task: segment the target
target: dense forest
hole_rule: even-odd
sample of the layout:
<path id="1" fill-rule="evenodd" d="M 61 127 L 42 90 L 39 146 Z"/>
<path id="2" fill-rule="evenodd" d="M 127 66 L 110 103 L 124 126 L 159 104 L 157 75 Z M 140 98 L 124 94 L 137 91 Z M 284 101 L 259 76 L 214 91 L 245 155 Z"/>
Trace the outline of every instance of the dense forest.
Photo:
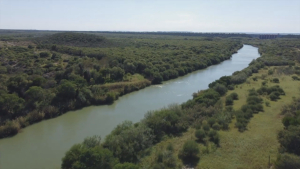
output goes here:
<path id="1" fill-rule="evenodd" d="M 232 54 L 242 47 L 240 39 L 214 38 L 209 39 L 202 37 L 188 40 L 182 37 L 158 38 L 151 36 L 136 37 L 108 36 L 108 38 L 93 34 L 89 34 L 66 32 L 33 36 L 15 34 L 0 42 L 0 106 L 1 110 L 0 123 L 0 137 L 6 137 L 16 134 L 22 128 L 44 119 L 56 117 L 68 111 L 91 105 L 110 104 L 120 96 L 130 92 L 138 90 L 152 84 L 157 84 L 167 80 L 179 77 L 196 70 L 202 69 L 230 58 Z"/>
<path id="2" fill-rule="evenodd" d="M 269 41 L 248 40 L 244 42 L 258 47 L 262 57 L 252 61 L 246 69 L 236 72 L 231 76 L 224 76 L 209 85 L 209 89 L 194 93 L 193 98 L 180 105 L 172 105 L 167 108 L 155 111 L 148 112 L 140 122 L 134 124 L 130 121 L 126 121 L 119 125 L 102 141 L 99 136 L 90 137 L 85 139 L 83 143 L 74 145 L 66 154 L 62 161 L 62 169 L 89 168 L 152 168 L 156 169 L 165 168 L 172 168 L 195 167 L 201 160 L 200 154 L 209 153 L 211 149 L 219 149 L 221 138 L 218 131 L 226 131 L 230 129 L 230 124 L 235 121 L 234 127 L 240 132 L 244 132 L 248 130 L 247 125 L 251 120 L 254 115 L 264 111 L 264 106 L 269 107 L 286 94 L 285 90 L 281 87 L 279 78 L 266 79 L 274 73 L 279 74 L 283 74 L 294 80 L 298 80 L 300 73 L 298 48 L 299 50 L 300 40 L 289 40 L 285 39 L 279 41 L 275 40 Z M 300 167 L 299 146 L 299 99 L 295 98 L 293 102 L 282 109 L 284 129 L 278 133 L 278 140 L 280 144 L 277 160 L 272 162 L 268 167 L 272 166 L 278 169 L 288 168 L 295 169 Z M 247 95 L 246 104 L 237 109 L 233 108 L 235 101 L 239 99 L 239 94 L 232 92 L 227 96 L 228 91 L 234 91 L 240 85 L 249 84 L 249 77 L 254 81 L 262 81 L 261 86 L 256 89 L 250 89 Z M 186 140 L 180 149 L 175 150 L 175 145 L 169 142 L 165 147 L 161 147 L 153 153 L 154 146 L 172 139 L 179 140 L 186 135 L 184 133 L 189 133 Z M 268 70 L 268 75 L 263 75 L 260 77 L 252 76 L 253 74 L 258 73 L 260 69 Z M 191 131 L 193 131 L 195 140 L 190 137 Z M 277 66 L 276 71 L 269 68 L 272 66 Z M 199 147 L 207 147 L 202 149 Z"/>

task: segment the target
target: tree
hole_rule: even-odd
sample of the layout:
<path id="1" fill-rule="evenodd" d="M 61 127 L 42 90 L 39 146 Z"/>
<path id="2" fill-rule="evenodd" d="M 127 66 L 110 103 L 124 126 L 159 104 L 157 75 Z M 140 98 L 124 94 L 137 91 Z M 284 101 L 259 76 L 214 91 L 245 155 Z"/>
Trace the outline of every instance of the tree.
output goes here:
<path id="1" fill-rule="evenodd" d="M 234 92 L 229 95 L 231 96 L 233 100 L 238 100 L 238 94 Z"/>
<path id="2" fill-rule="evenodd" d="M 194 141 L 193 140 L 189 140 L 185 142 L 182 148 L 179 153 L 179 158 L 183 160 L 183 162 L 187 164 L 190 163 L 194 165 L 199 161 L 199 152 L 200 152 L 198 144 Z"/>
<path id="3" fill-rule="evenodd" d="M 227 96 L 226 99 L 225 104 L 226 102 L 226 106 L 231 105 L 233 105 L 233 100 L 231 96 Z"/>
<path id="4" fill-rule="evenodd" d="M 40 55 L 41 58 L 45 58 L 50 56 L 50 53 L 46 52 L 41 52 Z"/>
<path id="5" fill-rule="evenodd" d="M 153 134 L 151 129 L 146 126 L 142 124 L 136 125 L 138 126 L 133 125 L 133 123 L 128 121 L 125 121 L 114 129 L 111 134 L 107 136 L 103 145 L 106 149 L 107 148 L 113 152 L 115 157 L 119 158 L 120 162 L 137 162 L 139 157 L 139 154 L 147 148 L 151 146 L 153 142 Z"/>
<path id="6" fill-rule="evenodd" d="M 0 97 L 0 106 L 1 110 L 0 112 L 1 116 L 9 115 L 12 116 L 16 115 L 23 107 L 24 99 L 20 98 L 15 94 L 1 94 Z"/>
<path id="7" fill-rule="evenodd" d="M 123 77 L 125 73 L 125 72 L 122 68 L 118 67 L 114 67 L 111 69 L 110 70 L 111 79 L 116 80 L 123 79 Z"/>
<path id="8" fill-rule="evenodd" d="M 287 152 L 297 154 L 295 155 L 300 155 L 300 126 L 290 126 L 285 130 L 283 130 L 278 133 L 278 137 L 279 143 L 280 143 L 282 148 L 284 148 Z"/>
<path id="9" fill-rule="evenodd" d="M 28 83 L 27 76 L 26 74 L 20 74 L 9 78 L 7 86 L 8 90 L 12 93 L 16 92 L 21 97 L 23 97 L 29 82 Z"/>
<path id="10" fill-rule="evenodd" d="M 32 85 L 35 86 L 42 86 L 46 81 L 47 80 L 43 77 L 39 75 L 37 75 L 33 77 L 32 81 Z"/>
<path id="11" fill-rule="evenodd" d="M 221 96 L 225 94 L 227 91 L 226 85 L 225 87 L 223 84 L 216 84 L 213 88 L 214 90 L 218 92 Z"/>
<path id="12" fill-rule="evenodd" d="M 273 81 L 275 83 L 279 83 L 279 79 L 277 78 L 273 78 L 272 82 Z"/>
<path id="13" fill-rule="evenodd" d="M 275 163 L 276 169 L 299 169 L 300 167 L 300 157 L 292 154 L 288 154 L 287 153 L 279 155 L 276 162 Z"/>
<path id="14" fill-rule="evenodd" d="M 33 108 L 37 108 L 39 104 L 45 100 L 46 98 L 45 99 L 45 94 L 44 90 L 40 87 L 36 86 L 33 86 L 29 88 L 25 93 L 26 103 L 27 101 L 28 106 L 32 107 Z"/>
<path id="15" fill-rule="evenodd" d="M 102 168 L 107 169 L 111 169 L 118 161 L 113 155 L 113 153 L 107 149 L 101 147 L 100 144 L 100 137 L 98 136 L 95 136 L 87 138 L 80 144 L 76 144 L 71 147 L 69 151 L 68 150 L 62 160 L 62 163 L 61 168 L 64 169 L 97 169 Z"/>
<path id="16" fill-rule="evenodd" d="M 76 85 L 69 81 L 65 80 L 58 86 L 58 93 L 57 95 L 62 97 L 66 99 L 70 99 L 75 98 L 76 94 Z"/>
<path id="17" fill-rule="evenodd" d="M 158 73 L 156 73 L 158 72 L 154 73 L 152 83 L 155 84 L 160 84 L 163 80 L 162 76 Z"/>
<path id="18" fill-rule="evenodd" d="M 102 148 L 99 146 L 89 148 L 84 145 L 80 144 L 75 144 L 77 145 L 72 146 L 70 150 L 66 153 L 65 157 L 63 157 L 62 162 L 61 168 L 64 169 L 97 169 L 101 168 L 108 169 L 113 168 L 113 166 L 117 163 L 117 159 L 115 159 L 112 153 L 107 149 Z"/>
<path id="19" fill-rule="evenodd" d="M 206 137 L 206 134 L 204 130 L 202 129 L 198 129 L 200 130 L 196 130 L 195 135 L 196 138 L 201 142 L 203 142 L 205 137 Z"/>

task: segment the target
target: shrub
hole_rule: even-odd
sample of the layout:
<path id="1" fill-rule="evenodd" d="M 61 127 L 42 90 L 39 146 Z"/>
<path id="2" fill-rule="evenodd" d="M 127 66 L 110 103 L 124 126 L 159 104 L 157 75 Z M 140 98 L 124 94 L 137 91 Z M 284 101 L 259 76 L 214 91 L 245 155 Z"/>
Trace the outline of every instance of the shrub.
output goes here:
<path id="1" fill-rule="evenodd" d="M 262 86 L 265 86 L 267 83 L 267 81 L 263 81 L 262 84 Z"/>
<path id="2" fill-rule="evenodd" d="M 272 82 L 277 83 L 279 83 L 279 79 L 278 78 L 274 78 L 273 77 Z"/>
<path id="3" fill-rule="evenodd" d="M 280 98 L 273 92 L 269 95 L 269 96 L 272 101 L 275 101 Z"/>
<path id="4" fill-rule="evenodd" d="M 207 90 L 201 91 L 195 99 L 195 101 L 199 103 L 199 104 L 203 104 L 207 107 L 212 106 L 219 100 L 220 96 L 220 94 L 214 90 L 213 89 L 209 89 Z"/>
<path id="5" fill-rule="evenodd" d="M 300 118 L 294 117 L 286 116 L 282 119 L 282 123 L 283 123 L 285 127 L 287 127 L 291 125 L 295 126 L 300 125 Z"/>
<path id="6" fill-rule="evenodd" d="M 197 141 L 203 142 L 205 137 L 206 137 L 206 134 L 204 130 L 202 129 L 198 129 L 200 130 L 196 130 L 195 135 L 195 137 L 199 140 Z"/>
<path id="7" fill-rule="evenodd" d="M 199 160 L 199 152 L 200 152 L 198 144 L 194 141 L 193 140 L 189 140 L 185 142 L 182 148 L 179 153 L 179 155 L 178 155 L 181 160 L 182 158 L 182 161 L 186 164 L 188 163 L 197 164 L 197 163 Z"/>
<path id="8" fill-rule="evenodd" d="M 167 148 L 167 150 L 161 151 L 160 151 L 156 154 L 154 167 L 152 167 L 156 169 L 169 168 L 176 168 L 177 162 L 176 158 L 175 157 L 173 152 L 173 148 L 170 150 L 170 145 L 172 146 L 171 147 L 173 147 L 171 144 L 170 143 Z"/>
<path id="9" fill-rule="evenodd" d="M 211 127 L 215 130 L 220 130 L 221 126 L 217 123 L 216 123 Z"/>
<path id="10" fill-rule="evenodd" d="M 18 121 L 7 121 L 4 126 L 0 126 L 0 138 L 1 138 L 14 135 L 17 134 L 20 129 L 20 123 L 19 125 Z"/>
<path id="11" fill-rule="evenodd" d="M 210 129 L 210 125 L 208 124 L 203 124 L 203 128 L 205 131 L 209 131 Z"/>
<path id="12" fill-rule="evenodd" d="M 105 99 L 106 103 L 111 104 L 115 101 L 113 100 L 117 100 L 116 99 L 115 93 L 111 92 L 107 93 L 106 97 L 106 101 Z"/>
<path id="13" fill-rule="evenodd" d="M 292 76 L 292 79 L 295 80 L 300 80 L 300 78 L 297 76 Z"/>
<path id="14" fill-rule="evenodd" d="M 121 164 L 119 164 L 115 165 L 113 169 L 139 169 L 138 165 L 131 163 L 126 163 L 128 162 Z"/>
<path id="15" fill-rule="evenodd" d="M 144 125 L 145 124 L 140 124 L 136 126 L 134 126 L 132 122 L 128 121 L 126 121 L 116 127 L 111 133 L 111 134 L 107 136 L 103 145 L 104 148 L 107 148 L 114 153 L 114 156 L 118 158 L 121 162 L 132 162 L 134 163 L 138 161 L 138 155 L 147 148 L 151 146 L 153 142 L 154 138 L 154 136 L 151 129 Z"/>
<path id="16" fill-rule="evenodd" d="M 209 118 L 208 120 L 208 124 L 209 124 L 211 128 L 212 126 L 216 121 L 216 119 L 214 118 Z"/>
<path id="17" fill-rule="evenodd" d="M 234 92 L 229 95 L 231 96 L 233 100 L 238 100 L 238 94 Z"/>
<path id="18" fill-rule="evenodd" d="M 273 75 L 274 71 L 270 69 L 269 71 L 268 69 L 268 75 Z"/>
<path id="19" fill-rule="evenodd" d="M 50 55 L 50 53 L 46 52 L 41 52 L 40 55 L 41 58 L 49 57 Z"/>
<path id="20" fill-rule="evenodd" d="M 297 156 L 290 154 L 284 153 L 286 154 L 283 154 L 279 155 L 275 163 L 275 165 L 276 169 L 299 169 L 300 167 L 300 157 L 298 156 Z"/>
<path id="21" fill-rule="evenodd" d="M 158 73 L 155 73 L 153 76 L 153 78 L 152 83 L 155 84 L 159 84 L 163 81 L 163 77 Z"/>
<path id="22" fill-rule="evenodd" d="M 218 92 L 221 96 L 225 94 L 227 91 L 227 90 L 226 86 L 225 86 L 221 84 L 216 84 L 213 88 L 214 90 Z"/>
<path id="23" fill-rule="evenodd" d="M 167 134 L 171 134 L 175 135 L 180 133 L 184 131 L 188 128 L 188 126 L 183 120 L 183 111 L 180 106 L 176 105 L 172 105 L 167 109 L 163 109 L 152 112 L 149 112 L 146 114 L 143 122 L 153 131 L 155 137 L 155 141 L 160 141 L 163 137 L 163 136 Z"/>
<path id="24" fill-rule="evenodd" d="M 228 90 L 234 90 L 234 85 L 229 85 L 227 86 Z"/>
<path id="25" fill-rule="evenodd" d="M 270 102 L 268 101 L 266 101 L 265 104 L 268 108 L 270 106 Z"/>
<path id="26" fill-rule="evenodd" d="M 300 126 L 290 126 L 285 130 L 281 130 L 278 134 L 278 138 L 279 142 L 281 145 L 281 147 L 285 149 L 287 153 L 293 153 L 297 155 L 300 155 L 300 145 L 299 147 L 300 139 Z"/>
<path id="27" fill-rule="evenodd" d="M 233 100 L 231 96 L 227 96 L 225 102 L 226 106 L 233 105 Z"/>
<path id="28" fill-rule="evenodd" d="M 94 137 L 87 138 L 80 144 L 76 144 L 71 147 L 69 151 L 68 150 L 62 160 L 62 164 L 60 168 L 65 169 L 89 168 L 113 168 L 113 167 L 118 161 L 113 155 L 113 153 L 107 149 L 102 148 L 100 145 L 100 137 L 98 136 L 92 136 Z"/>

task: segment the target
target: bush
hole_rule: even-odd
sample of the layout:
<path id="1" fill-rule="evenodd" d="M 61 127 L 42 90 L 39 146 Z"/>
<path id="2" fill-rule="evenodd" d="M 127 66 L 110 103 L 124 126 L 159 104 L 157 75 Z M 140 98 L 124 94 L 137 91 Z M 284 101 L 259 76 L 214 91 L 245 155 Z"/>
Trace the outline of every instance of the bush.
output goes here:
<path id="1" fill-rule="evenodd" d="M 273 75 L 274 71 L 272 70 L 268 70 L 268 75 Z"/>
<path id="2" fill-rule="evenodd" d="M 300 145 L 299 147 L 300 139 L 300 126 L 290 126 L 285 130 L 283 130 L 278 133 L 278 137 L 279 143 L 280 143 L 282 148 L 284 148 L 286 152 L 291 153 L 293 153 L 297 155 L 300 155 Z"/>
<path id="3" fill-rule="evenodd" d="M 231 96 L 227 96 L 225 102 L 226 106 L 233 105 L 233 100 Z"/>
<path id="4" fill-rule="evenodd" d="M 227 86 L 228 90 L 234 90 L 234 85 L 229 85 Z"/>
<path id="5" fill-rule="evenodd" d="M 116 99 L 115 93 L 111 92 L 107 93 L 106 97 L 106 101 L 105 99 L 106 103 L 111 104 L 115 101 L 113 100 L 117 100 Z"/>
<path id="6" fill-rule="evenodd" d="M 292 79 L 295 80 L 300 80 L 300 78 L 297 76 L 292 76 Z"/>
<path id="7" fill-rule="evenodd" d="M 40 55 L 41 58 L 49 57 L 50 55 L 50 53 L 46 52 L 41 52 Z"/>
<path id="8" fill-rule="evenodd" d="M 300 167 L 300 157 L 298 156 L 297 156 L 290 154 L 284 153 L 286 154 L 279 155 L 276 162 L 275 161 L 275 165 L 276 169 L 299 169 Z"/>
<path id="9" fill-rule="evenodd" d="M 173 148 L 174 147 L 170 144 L 169 144 L 166 150 L 162 151 L 158 151 L 155 158 L 155 163 L 153 168 L 156 169 L 172 168 L 176 168 L 177 164 L 177 161 L 174 155 Z"/>
<path id="10" fill-rule="evenodd" d="M 278 97 L 273 91 L 269 96 L 272 101 L 277 101 L 275 100 L 279 99 L 279 95 Z"/>
<path id="11" fill-rule="evenodd" d="M 139 169 L 138 165 L 131 163 L 126 163 L 128 162 L 121 164 L 119 164 L 115 165 L 113 169 Z"/>
<path id="12" fill-rule="evenodd" d="M 115 157 L 114 159 L 113 153 L 107 149 L 100 147 L 98 137 L 93 137 L 86 139 L 85 142 L 84 142 L 80 144 L 76 144 L 71 147 L 69 151 L 68 150 L 62 160 L 62 163 L 61 168 L 64 169 L 71 169 L 92 168 L 113 168 L 113 167 L 118 161 Z"/>
<path id="13" fill-rule="evenodd" d="M 221 128 L 221 126 L 217 123 L 216 123 L 211 127 L 215 130 L 220 130 Z"/>
<path id="14" fill-rule="evenodd" d="M 270 106 L 270 102 L 268 101 L 266 101 L 265 104 L 268 108 Z"/>
<path id="15" fill-rule="evenodd" d="M 143 124 L 140 124 L 136 126 L 131 122 L 130 121 L 126 121 L 116 127 L 111 133 L 111 134 L 107 136 L 104 143 L 103 142 L 103 147 L 108 149 L 113 152 L 114 156 L 118 158 L 121 162 L 130 162 L 134 163 L 138 161 L 139 154 L 146 149 L 152 145 L 154 138 L 154 134 L 153 136 L 152 130 Z"/>
<path id="16" fill-rule="evenodd" d="M 209 118 L 208 120 L 208 124 L 209 124 L 211 128 L 212 126 L 216 121 L 216 119 L 214 118 Z"/>
<path id="17" fill-rule="evenodd" d="M 279 79 L 277 78 L 273 78 L 272 82 L 277 83 L 279 83 Z"/>
<path id="18" fill-rule="evenodd" d="M 227 90 L 226 86 L 225 86 L 221 84 L 216 84 L 213 88 L 214 90 L 218 92 L 221 96 L 225 94 L 227 91 Z"/>
<path id="19" fill-rule="evenodd" d="M 20 129 L 21 128 L 19 123 L 16 121 L 7 121 L 4 126 L 0 126 L 0 138 L 6 137 L 8 136 L 12 136 L 16 134 L 17 134 Z"/>
<path id="20" fill-rule="evenodd" d="M 238 94 L 234 92 L 229 95 L 231 96 L 233 100 L 238 100 Z"/>
<path id="21" fill-rule="evenodd" d="M 203 142 L 205 137 L 206 137 L 206 134 L 204 130 L 202 129 L 198 129 L 200 130 L 196 130 L 195 135 L 195 137 L 199 140 L 197 141 Z"/>
<path id="22" fill-rule="evenodd" d="M 151 112 L 150 112 L 146 114 L 143 122 L 153 131 L 155 137 L 155 141 L 160 141 L 163 137 L 164 135 L 169 134 L 175 135 L 181 133 L 187 129 L 189 125 L 185 123 L 182 118 L 184 114 L 183 115 L 183 111 L 180 106 L 176 105 L 172 105 L 167 109 L 162 109 L 157 111 Z"/>
<path id="23" fill-rule="evenodd" d="M 210 125 L 208 124 L 203 124 L 203 128 L 205 131 L 209 131 L 210 129 Z"/>
<path id="24" fill-rule="evenodd" d="M 199 103 L 199 104 L 203 104 L 207 107 L 212 106 L 220 99 L 220 94 L 214 90 L 213 89 L 209 89 L 207 90 L 201 91 L 195 99 L 195 101 Z"/>
<path id="25" fill-rule="evenodd" d="M 210 141 L 214 142 L 215 144 L 219 146 L 220 138 L 220 137 L 216 130 L 211 130 L 208 134 L 210 138 Z"/>
<path id="26" fill-rule="evenodd" d="M 188 164 L 197 164 L 199 160 L 199 152 L 200 152 L 198 144 L 194 141 L 193 140 L 189 140 L 184 143 L 184 144 L 178 155 L 181 160 L 182 158 L 183 163 Z"/>
<path id="27" fill-rule="evenodd" d="M 161 84 L 162 80 L 163 82 L 163 78 L 159 73 L 155 73 L 153 76 L 153 78 L 152 83 L 155 84 Z"/>

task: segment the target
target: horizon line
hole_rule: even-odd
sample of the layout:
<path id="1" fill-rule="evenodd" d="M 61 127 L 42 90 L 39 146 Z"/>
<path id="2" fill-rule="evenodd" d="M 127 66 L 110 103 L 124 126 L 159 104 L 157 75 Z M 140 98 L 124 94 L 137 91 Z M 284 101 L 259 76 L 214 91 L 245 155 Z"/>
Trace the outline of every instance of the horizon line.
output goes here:
<path id="1" fill-rule="evenodd" d="M 300 34 L 300 31 L 299 33 L 293 32 L 294 33 L 278 32 L 241 32 L 233 32 L 227 31 L 229 32 L 215 31 L 211 32 L 205 31 L 201 32 L 191 31 L 134 31 L 116 30 L 56 30 L 38 29 L 5 29 L 0 28 L 0 30 L 5 30 L 22 31 L 53 31 L 53 32 L 57 31 L 61 32 L 65 31 L 70 32 L 108 32 L 125 33 L 228 33 L 245 34 Z"/>

